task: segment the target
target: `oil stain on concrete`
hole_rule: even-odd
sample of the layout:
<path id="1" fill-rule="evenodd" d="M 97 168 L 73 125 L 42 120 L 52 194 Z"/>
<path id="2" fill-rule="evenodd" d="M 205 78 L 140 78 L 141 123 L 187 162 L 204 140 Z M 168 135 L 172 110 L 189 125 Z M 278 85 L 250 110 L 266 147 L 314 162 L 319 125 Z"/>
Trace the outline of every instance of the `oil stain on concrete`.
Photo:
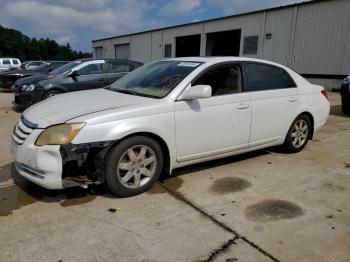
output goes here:
<path id="1" fill-rule="evenodd" d="M 96 197 L 100 195 L 81 188 L 70 188 L 62 190 L 51 191 L 38 186 L 29 182 L 22 183 L 18 184 L 12 184 L 8 186 L 0 187 L 0 216 L 6 216 L 11 215 L 14 211 L 37 202 L 58 203 L 63 207 L 67 207 L 71 206 L 80 205 L 93 201 Z"/>
<path id="2" fill-rule="evenodd" d="M 264 200 L 262 201 L 247 207 L 245 211 L 245 214 L 248 219 L 255 222 L 262 222 L 260 223 L 269 222 L 285 219 L 290 219 L 295 218 L 304 214 L 304 211 L 297 205 L 291 202 L 282 200 L 277 200 L 272 199 L 268 200 Z"/>
<path id="3" fill-rule="evenodd" d="M 167 193 L 167 189 L 175 194 L 180 197 L 183 197 L 182 193 L 178 190 L 182 187 L 183 181 L 181 178 L 177 177 L 171 177 L 160 181 L 157 183 L 155 183 L 153 187 L 146 193 L 151 194 L 158 194 Z"/>
<path id="4" fill-rule="evenodd" d="M 347 188 L 341 185 L 334 184 L 331 182 L 326 182 L 322 184 L 322 188 L 327 190 L 336 191 L 345 191 Z"/>
<path id="5" fill-rule="evenodd" d="M 14 184 L 8 186 L 0 187 L 0 216 L 6 216 L 11 215 L 13 211 L 34 203 L 39 201 L 42 197 L 44 189 L 31 184 L 27 183 L 21 187 Z"/>
<path id="6" fill-rule="evenodd" d="M 213 183 L 209 188 L 210 192 L 221 195 L 224 194 L 237 192 L 245 190 L 247 188 L 251 187 L 251 183 L 248 181 L 244 179 L 236 177 L 223 177 L 225 178 L 216 179 Z"/>
<path id="7" fill-rule="evenodd" d="M 11 179 L 11 173 L 12 163 L 10 164 L 6 164 L 8 165 L 2 166 L 0 168 L 0 184 L 8 181 Z"/>
<path id="8" fill-rule="evenodd" d="M 81 188 L 73 188 L 70 190 L 71 192 L 72 193 L 68 193 L 66 197 L 60 204 L 63 207 L 67 207 L 80 205 L 88 203 L 96 199 L 97 195 L 93 194 L 90 194 L 88 191 Z M 74 191 L 71 190 L 75 189 L 74 190 Z"/>
<path id="9" fill-rule="evenodd" d="M 60 190 L 49 190 L 36 185 L 21 177 L 19 175 L 16 171 L 12 163 L 0 168 L 0 216 L 8 216 L 15 210 L 17 210 L 23 207 L 40 201 L 50 203 L 60 203 L 61 206 L 66 207 L 85 204 L 91 202 L 98 196 L 106 195 L 108 193 L 106 188 L 101 185 L 90 185 L 88 189 L 77 187 L 68 188 Z M 1 182 L 5 182 L 12 179 L 15 184 L 5 184 L 1 185 Z"/>

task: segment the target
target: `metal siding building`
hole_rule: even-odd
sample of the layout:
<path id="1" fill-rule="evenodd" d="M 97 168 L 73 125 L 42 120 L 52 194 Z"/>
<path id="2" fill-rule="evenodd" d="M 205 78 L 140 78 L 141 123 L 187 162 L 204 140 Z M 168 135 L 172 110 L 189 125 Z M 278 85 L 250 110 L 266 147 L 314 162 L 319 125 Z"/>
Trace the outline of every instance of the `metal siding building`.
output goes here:
<path id="1" fill-rule="evenodd" d="M 207 55 L 232 55 L 259 58 L 270 60 L 283 64 L 308 77 L 317 78 L 339 79 L 350 73 L 350 0 L 318 0 L 307 2 L 237 15 L 187 24 L 120 36 L 96 40 L 92 41 L 94 57 L 118 58 L 119 54 L 130 59 L 146 63 L 164 58 L 166 53 L 172 57 L 178 56 Z"/>

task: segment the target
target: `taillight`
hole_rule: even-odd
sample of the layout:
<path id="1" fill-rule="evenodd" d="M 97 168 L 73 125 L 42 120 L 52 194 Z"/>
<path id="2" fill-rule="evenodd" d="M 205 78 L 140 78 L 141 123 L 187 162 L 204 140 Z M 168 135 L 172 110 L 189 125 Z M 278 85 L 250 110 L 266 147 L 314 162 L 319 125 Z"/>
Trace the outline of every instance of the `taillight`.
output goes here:
<path id="1" fill-rule="evenodd" d="M 321 92 L 327 100 L 329 100 L 328 91 L 325 89 L 321 91 Z"/>

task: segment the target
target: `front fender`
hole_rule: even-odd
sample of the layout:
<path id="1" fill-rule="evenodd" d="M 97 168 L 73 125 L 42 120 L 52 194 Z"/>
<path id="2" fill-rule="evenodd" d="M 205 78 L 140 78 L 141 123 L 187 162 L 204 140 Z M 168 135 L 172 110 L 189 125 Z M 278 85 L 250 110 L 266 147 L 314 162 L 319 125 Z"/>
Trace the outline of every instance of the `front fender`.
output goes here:
<path id="1" fill-rule="evenodd" d="M 125 119 L 108 122 L 92 124 L 87 124 L 72 141 L 73 144 L 79 144 L 106 141 L 116 141 L 137 133 L 149 133 L 160 137 L 167 145 L 170 154 L 171 163 L 175 158 L 171 157 L 176 155 L 175 138 L 175 132 L 174 113 L 171 112 L 159 114 Z"/>

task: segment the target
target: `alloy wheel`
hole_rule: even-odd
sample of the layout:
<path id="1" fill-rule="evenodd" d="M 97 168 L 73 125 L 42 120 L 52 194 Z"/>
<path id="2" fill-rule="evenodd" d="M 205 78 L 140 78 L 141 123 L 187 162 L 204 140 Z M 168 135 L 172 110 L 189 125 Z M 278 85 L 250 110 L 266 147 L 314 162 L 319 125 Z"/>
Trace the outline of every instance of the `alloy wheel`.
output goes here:
<path id="1" fill-rule="evenodd" d="M 307 121 L 303 120 L 305 119 L 300 119 L 294 124 L 291 136 L 292 143 L 295 148 L 299 148 L 303 146 L 307 140 L 308 139 L 309 129 Z"/>
<path id="2" fill-rule="evenodd" d="M 122 185 L 128 188 L 139 188 L 146 184 L 155 175 L 157 162 L 156 156 L 154 151 L 149 146 L 143 145 L 136 145 L 126 150 L 123 154 L 118 163 L 117 168 L 117 176 Z"/>

